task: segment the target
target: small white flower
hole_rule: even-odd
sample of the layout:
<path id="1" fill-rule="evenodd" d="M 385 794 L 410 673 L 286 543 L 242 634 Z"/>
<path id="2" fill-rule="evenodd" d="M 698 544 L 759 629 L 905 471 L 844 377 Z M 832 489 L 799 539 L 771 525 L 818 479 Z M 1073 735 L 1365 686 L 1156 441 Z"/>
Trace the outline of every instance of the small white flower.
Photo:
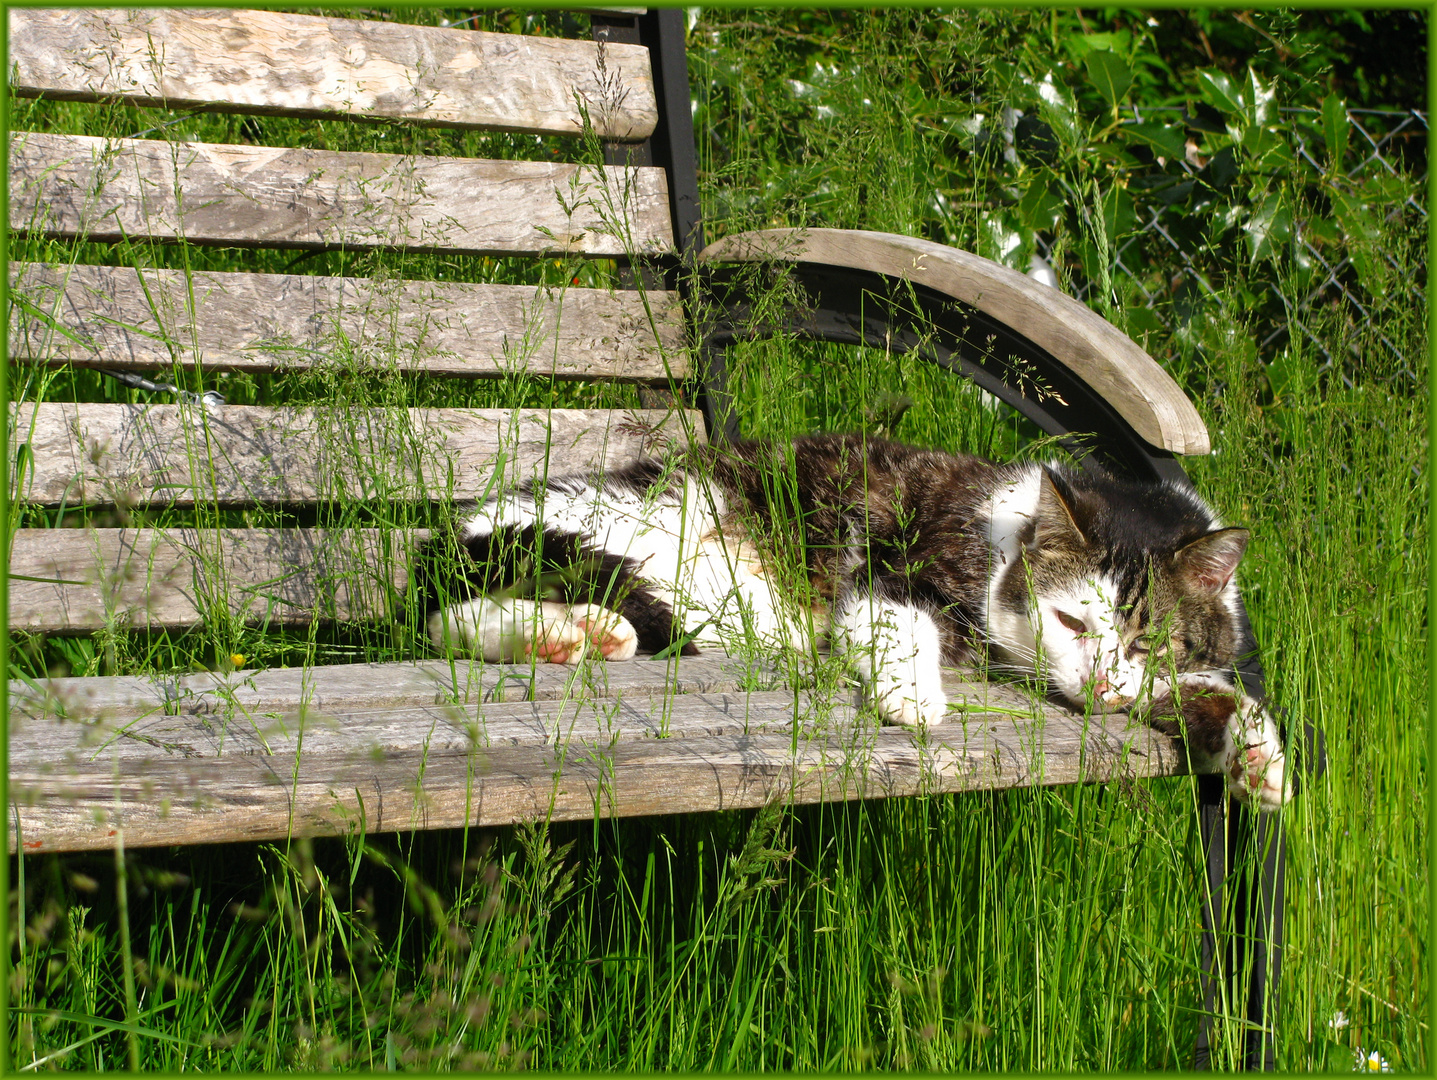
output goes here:
<path id="1" fill-rule="evenodd" d="M 1355 1056 L 1354 1071 L 1365 1072 L 1392 1072 L 1391 1065 L 1375 1051 L 1369 1053 L 1358 1047 Z"/>
<path id="2" fill-rule="evenodd" d="M 1328 1022 L 1328 1027 L 1334 1031 L 1340 1031 L 1349 1026 L 1349 1020 L 1344 1011 L 1338 1009 Z"/>

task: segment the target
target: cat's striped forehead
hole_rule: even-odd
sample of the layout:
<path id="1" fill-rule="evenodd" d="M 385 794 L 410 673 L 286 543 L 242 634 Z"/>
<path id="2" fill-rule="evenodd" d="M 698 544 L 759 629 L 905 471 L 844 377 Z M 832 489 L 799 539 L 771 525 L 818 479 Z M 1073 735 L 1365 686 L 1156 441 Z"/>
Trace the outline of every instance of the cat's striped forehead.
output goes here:
<path id="1" fill-rule="evenodd" d="M 1179 551 L 1222 528 L 1217 515 L 1190 489 L 1171 484 L 1139 484 L 1053 466 L 1025 465 L 1008 469 L 990 496 L 986 525 L 997 563 L 989 591 L 990 613 L 1000 607 L 1013 614 L 1052 606 L 1074 614 L 1083 609 L 1101 613 L 1101 623 L 1125 638 L 1148 632 L 1154 623 L 1163 623 L 1178 638 L 1191 643 L 1192 652 L 1206 654 L 1230 652 L 1237 634 L 1237 588 L 1231 582 L 1215 594 L 1195 589 L 1179 568 Z"/>
<path id="2" fill-rule="evenodd" d="M 1158 484 L 1124 481 L 1102 474 L 1087 474 L 1052 465 L 1046 467 L 1048 477 L 1066 501 L 1074 523 L 1093 546 L 1134 561 L 1144 556 L 1169 555 L 1209 532 L 1223 528 L 1217 514 L 1189 487 L 1167 482 Z"/>

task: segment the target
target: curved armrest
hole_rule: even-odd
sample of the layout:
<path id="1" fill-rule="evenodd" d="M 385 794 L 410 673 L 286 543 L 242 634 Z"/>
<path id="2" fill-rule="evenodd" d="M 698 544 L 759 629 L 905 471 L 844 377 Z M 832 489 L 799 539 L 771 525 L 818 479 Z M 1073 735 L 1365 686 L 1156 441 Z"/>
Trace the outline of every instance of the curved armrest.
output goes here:
<path id="1" fill-rule="evenodd" d="M 1175 454 L 1198 455 L 1210 452 L 1209 436 L 1200 415 L 1175 381 L 1140 347 L 1110 323 L 1073 298 L 1006 267 L 964 251 L 922 239 L 877 232 L 815 228 L 767 230 L 732 235 L 707 246 L 698 257 L 703 262 L 788 261 L 854 269 L 908 281 L 962 302 L 1029 339 L 1100 396 L 1145 442 Z"/>

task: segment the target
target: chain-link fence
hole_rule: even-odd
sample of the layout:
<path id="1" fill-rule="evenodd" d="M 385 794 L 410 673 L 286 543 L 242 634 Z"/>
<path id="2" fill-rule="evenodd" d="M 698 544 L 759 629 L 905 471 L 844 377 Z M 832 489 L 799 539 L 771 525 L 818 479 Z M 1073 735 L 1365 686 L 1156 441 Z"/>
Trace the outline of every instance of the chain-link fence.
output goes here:
<path id="1" fill-rule="evenodd" d="M 1348 110 L 1350 132 L 1360 137 L 1354 144 L 1358 161 L 1346 170 L 1348 177 L 1355 180 L 1372 171 L 1411 176 L 1417 185 L 1414 191 L 1425 191 L 1427 167 L 1428 115 L 1417 111 Z M 1367 321 L 1371 317 L 1370 299 L 1351 287 L 1352 273 L 1351 257 L 1345 255 L 1332 262 L 1301 233 L 1297 240 L 1313 263 L 1321 267 L 1320 280 L 1294 306 L 1288 317 L 1292 327 L 1306 336 L 1328 365 L 1333 359 L 1309 326 L 1308 315 L 1320 305 L 1339 303 L 1346 306 L 1352 315 Z M 1389 250 L 1378 253 L 1393 270 L 1393 292 L 1387 302 L 1410 304 L 1419 311 L 1426 304 L 1423 282 L 1407 273 L 1407 268 L 1398 265 Z M 1390 219 L 1411 212 L 1425 226 L 1428 210 L 1414 193 L 1387 212 Z M 1407 356 L 1383 334 L 1379 336 L 1405 375 L 1414 376 Z M 1316 169 L 1321 169 L 1306 140 L 1299 140 L 1297 147 L 1302 159 Z M 1261 344 L 1269 346 L 1275 343 L 1276 331 Z"/>
<path id="2" fill-rule="evenodd" d="M 1325 244 L 1299 221 L 1294 230 L 1294 254 L 1307 261 L 1311 274 L 1298 299 L 1284 294 L 1274 280 L 1267 284 L 1281 317 L 1266 320 L 1258 339 L 1259 349 L 1269 358 L 1295 334 L 1303 335 L 1327 367 L 1334 362 L 1323 336 L 1312 329 L 1313 318 L 1318 309 L 1340 307 L 1353 320 L 1371 321 L 1376 304 L 1405 305 L 1419 311 L 1426 305 L 1424 281 L 1398 262 L 1391 251 L 1380 247 L 1373 253 L 1388 265 L 1387 287 L 1379 298 L 1363 287 L 1349 246 Z M 1149 204 L 1140 225 L 1117 244 L 1112 266 L 1126 286 L 1128 303 L 1137 301 L 1168 326 L 1184 292 L 1217 298 L 1220 289 L 1212 277 L 1221 270 L 1189 229 L 1175 229 L 1181 215 L 1172 206 Z M 1381 211 L 1388 222 L 1410 214 L 1419 228 L 1425 224 L 1428 212 L 1421 198 L 1427 179 L 1428 115 L 1419 111 L 1348 109 L 1348 143 L 1343 165 L 1347 180 L 1356 184 L 1375 174 L 1402 180 L 1403 197 Z M 1281 109 L 1296 134 L 1293 144 L 1299 168 L 1310 167 L 1317 176 L 1326 172 L 1317 109 Z M 1390 351 L 1394 373 L 1415 378 L 1411 357 L 1384 335 L 1379 338 Z M 1135 122 L 1183 113 L 1181 108 L 1133 110 Z M 1068 285 L 1077 298 L 1087 301 L 1096 282 L 1075 277 Z M 1204 165 L 1194 152 L 1178 166 L 1194 178 Z M 1040 237 L 1037 247 L 1044 260 L 1050 256 L 1051 247 Z"/>

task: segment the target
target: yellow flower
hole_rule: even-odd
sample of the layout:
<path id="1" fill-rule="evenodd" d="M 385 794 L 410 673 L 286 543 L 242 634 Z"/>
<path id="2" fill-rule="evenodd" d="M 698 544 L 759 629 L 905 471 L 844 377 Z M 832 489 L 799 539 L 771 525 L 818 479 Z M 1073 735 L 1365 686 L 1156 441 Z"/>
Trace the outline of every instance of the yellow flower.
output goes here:
<path id="1" fill-rule="evenodd" d="M 244 654 L 235 652 L 231 654 L 229 658 L 232 664 L 236 668 L 241 668 L 245 663 L 247 658 Z"/>
<path id="2" fill-rule="evenodd" d="M 1365 1072 L 1391 1072 L 1392 1068 L 1388 1062 L 1376 1051 L 1368 1053 L 1359 1047 L 1356 1051 L 1354 1071 Z"/>

